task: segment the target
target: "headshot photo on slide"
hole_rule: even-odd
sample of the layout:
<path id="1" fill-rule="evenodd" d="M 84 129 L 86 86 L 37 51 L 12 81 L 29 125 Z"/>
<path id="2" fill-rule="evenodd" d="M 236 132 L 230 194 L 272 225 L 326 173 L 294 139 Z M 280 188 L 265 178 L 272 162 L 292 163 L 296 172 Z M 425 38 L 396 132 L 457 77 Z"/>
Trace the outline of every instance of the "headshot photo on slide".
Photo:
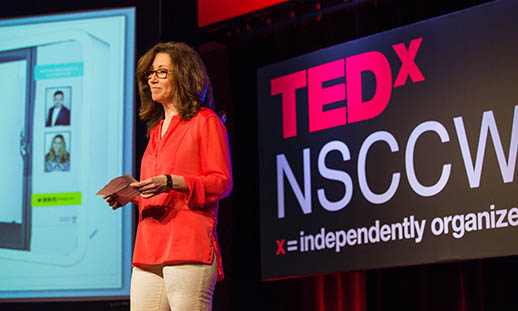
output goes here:
<path id="1" fill-rule="evenodd" d="M 45 134 L 45 150 L 46 154 L 44 156 L 44 172 L 66 172 L 70 171 L 70 132 L 66 132 L 53 132 Z"/>
<path id="2" fill-rule="evenodd" d="M 45 125 L 46 127 L 63 126 L 70 126 L 71 97 L 72 89 L 70 86 L 64 86 L 62 87 L 57 87 L 47 88 L 45 96 L 46 96 L 46 108 Z"/>

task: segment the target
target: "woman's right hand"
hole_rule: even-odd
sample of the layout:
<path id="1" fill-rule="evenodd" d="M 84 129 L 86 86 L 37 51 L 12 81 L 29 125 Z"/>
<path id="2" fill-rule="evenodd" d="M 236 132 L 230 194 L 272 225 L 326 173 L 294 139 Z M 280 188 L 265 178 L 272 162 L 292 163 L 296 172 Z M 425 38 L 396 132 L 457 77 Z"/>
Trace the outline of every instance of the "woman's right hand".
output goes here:
<path id="1" fill-rule="evenodd" d="M 117 201 L 116 196 L 115 194 L 111 195 L 106 195 L 101 197 L 105 200 L 106 200 L 110 207 L 114 210 L 118 209 L 122 205 Z"/>

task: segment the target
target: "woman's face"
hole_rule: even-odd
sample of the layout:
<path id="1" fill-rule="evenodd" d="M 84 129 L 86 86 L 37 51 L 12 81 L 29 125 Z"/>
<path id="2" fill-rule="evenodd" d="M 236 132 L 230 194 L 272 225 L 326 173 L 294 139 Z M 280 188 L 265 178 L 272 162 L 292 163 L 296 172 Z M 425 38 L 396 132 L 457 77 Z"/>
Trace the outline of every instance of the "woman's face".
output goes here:
<path id="1" fill-rule="evenodd" d="M 63 140 L 59 137 L 58 137 L 53 140 L 52 147 L 55 153 L 59 153 L 63 146 Z"/>
<path id="2" fill-rule="evenodd" d="M 153 101 L 165 104 L 171 103 L 173 98 L 174 93 L 171 81 L 172 79 L 172 73 L 170 72 L 172 69 L 172 61 L 170 56 L 166 53 L 158 53 L 155 57 L 151 66 L 150 70 L 165 70 L 169 71 L 166 79 L 161 79 L 158 78 L 157 74 L 152 74 L 148 80 L 148 84 L 150 88 Z"/>

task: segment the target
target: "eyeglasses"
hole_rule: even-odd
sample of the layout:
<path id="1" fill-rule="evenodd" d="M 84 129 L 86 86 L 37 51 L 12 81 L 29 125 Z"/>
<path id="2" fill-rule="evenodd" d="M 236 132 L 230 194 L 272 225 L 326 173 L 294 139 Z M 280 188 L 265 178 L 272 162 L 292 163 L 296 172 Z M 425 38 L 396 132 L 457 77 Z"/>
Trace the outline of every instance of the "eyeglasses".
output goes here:
<path id="1" fill-rule="evenodd" d="M 158 70 L 150 70 L 145 72 L 145 76 L 148 80 L 152 79 L 153 75 L 156 74 L 156 76 L 160 79 L 165 79 L 168 77 L 168 73 L 171 71 L 164 69 L 160 69 Z"/>

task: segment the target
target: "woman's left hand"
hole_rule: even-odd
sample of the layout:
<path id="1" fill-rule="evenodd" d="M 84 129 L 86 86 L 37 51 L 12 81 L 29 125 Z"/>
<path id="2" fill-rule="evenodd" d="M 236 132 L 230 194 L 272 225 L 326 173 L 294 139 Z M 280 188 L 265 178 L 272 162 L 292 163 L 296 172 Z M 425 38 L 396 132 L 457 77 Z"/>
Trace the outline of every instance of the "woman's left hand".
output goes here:
<path id="1" fill-rule="evenodd" d="M 167 186 L 167 179 L 165 175 L 161 175 L 153 177 L 135 183 L 131 183 L 130 186 L 136 188 L 141 194 L 142 198 L 149 198 L 161 193 L 171 190 Z"/>

